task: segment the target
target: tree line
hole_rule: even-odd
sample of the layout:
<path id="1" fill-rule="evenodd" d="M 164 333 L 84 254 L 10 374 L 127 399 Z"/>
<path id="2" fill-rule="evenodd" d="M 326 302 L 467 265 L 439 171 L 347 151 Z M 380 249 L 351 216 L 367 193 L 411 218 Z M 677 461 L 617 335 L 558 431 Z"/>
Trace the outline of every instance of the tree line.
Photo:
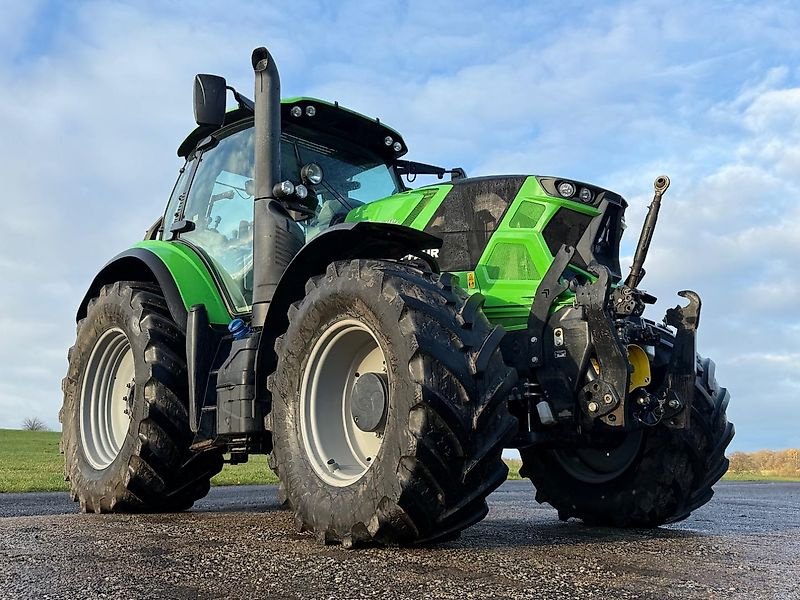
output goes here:
<path id="1" fill-rule="evenodd" d="M 800 477 L 800 449 L 788 449 L 779 451 L 763 450 L 752 452 L 736 452 L 729 456 L 730 463 L 729 472 L 734 473 L 754 473 L 790 477 Z"/>

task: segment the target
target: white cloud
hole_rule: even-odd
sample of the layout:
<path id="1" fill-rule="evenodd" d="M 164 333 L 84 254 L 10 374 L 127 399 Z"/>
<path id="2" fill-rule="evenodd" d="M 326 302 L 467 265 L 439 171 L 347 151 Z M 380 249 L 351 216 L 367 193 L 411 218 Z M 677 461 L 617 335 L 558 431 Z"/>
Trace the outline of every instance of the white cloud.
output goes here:
<path id="1" fill-rule="evenodd" d="M 787 366 L 800 373 L 800 353 L 746 353 L 732 357 L 731 363 L 744 364 L 754 362 L 760 362 L 783 366 Z"/>

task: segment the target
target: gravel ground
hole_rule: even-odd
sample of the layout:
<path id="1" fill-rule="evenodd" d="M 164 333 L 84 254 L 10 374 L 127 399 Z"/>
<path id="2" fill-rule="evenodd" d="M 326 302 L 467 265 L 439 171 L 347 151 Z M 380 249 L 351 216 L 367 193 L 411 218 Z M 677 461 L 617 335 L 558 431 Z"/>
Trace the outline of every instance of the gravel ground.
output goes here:
<path id="1" fill-rule="evenodd" d="M 458 541 L 425 548 L 375 548 L 347 551 L 338 546 L 322 546 L 308 536 L 295 534 L 291 514 L 278 508 L 274 486 L 216 488 L 190 512 L 165 515 L 80 515 L 65 494 L 0 494 L 0 599 L 55 598 L 185 599 L 200 598 L 454 598 L 539 598 L 543 599 L 594 598 L 768 598 L 800 600 L 800 483 L 721 483 L 714 499 L 684 522 L 652 531 L 588 528 L 577 522 L 559 523 L 554 509 L 534 503 L 529 482 L 507 482 L 490 497 L 491 512 L 485 521 L 467 530 Z"/>

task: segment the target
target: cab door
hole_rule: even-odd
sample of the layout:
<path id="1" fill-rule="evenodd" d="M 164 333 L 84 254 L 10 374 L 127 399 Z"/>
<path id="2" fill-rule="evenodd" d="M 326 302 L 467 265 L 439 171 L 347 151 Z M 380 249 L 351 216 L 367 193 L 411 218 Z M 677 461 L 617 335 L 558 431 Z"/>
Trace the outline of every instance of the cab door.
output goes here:
<path id="1" fill-rule="evenodd" d="M 246 123 L 221 132 L 212 144 L 204 148 L 202 143 L 196 157 L 198 162 L 181 213 L 181 219 L 189 222 L 188 229 L 179 234 L 178 239 L 198 250 L 200 255 L 210 263 L 234 313 L 249 313 L 252 303 L 253 259 L 253 220 L 254 208 L 253 185 L 254 166 L 253 133 L 252 123 Z"/>

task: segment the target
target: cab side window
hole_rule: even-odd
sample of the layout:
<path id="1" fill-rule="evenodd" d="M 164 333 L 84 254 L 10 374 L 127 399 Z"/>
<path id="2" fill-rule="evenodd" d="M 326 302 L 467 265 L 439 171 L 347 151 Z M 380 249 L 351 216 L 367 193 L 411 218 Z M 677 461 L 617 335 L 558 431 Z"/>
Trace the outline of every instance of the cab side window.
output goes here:
<path id="1" fill-rule="evenodd" d="M 252 303 L 253 237 L 253 155 L 253 128 L 249 127 L 222 138 L 216 146 L 202 153 L 183 209 L 183 218 L 194 223 L 194 230 L 181 234 L 180 238 L 203 250 L 214 264 L 228 292 L 230 298 L 237 312 L 246 312 Z"/>

